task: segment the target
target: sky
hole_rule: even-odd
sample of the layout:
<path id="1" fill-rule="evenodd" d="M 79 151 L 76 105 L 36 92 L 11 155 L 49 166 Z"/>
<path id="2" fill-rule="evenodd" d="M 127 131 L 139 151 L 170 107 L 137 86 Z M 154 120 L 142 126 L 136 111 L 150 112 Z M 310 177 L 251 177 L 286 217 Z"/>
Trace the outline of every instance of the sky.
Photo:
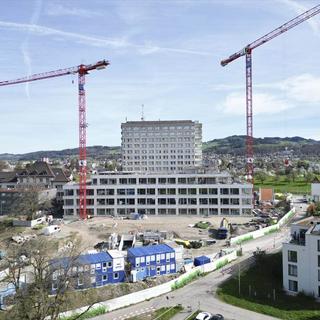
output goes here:
<path id="1" fill-rule="evenodd" d="M 87 145 L 104 145 L 113 146 L 121 144 L 120 122 L 140 120 L 143 103 L 145 120 L 175 120 L 182 119 L 199 120 L 203 125 L 203 141 L 234 135 L 246 135 L 245 100 L 245 61 L 243 57 L 224 67 L 219 64 L 221 60 L 238 51 L 253 41 L 319 3 L 311 0 L 84 0 L 2 0 L 0 16 L 0 81 L 15 79 L 23 76 L 85 64 L 91 64 L 103 59 L 109 60 L 110 64 L 105 70 L 92 71 L 86 78 L 87 120 Z M 300 136 L 320 140 L 320 66 L 319 62 L 320 36 L 320 14 L 265 44 L 253 50 L 253 133 L 255 137 L 276 136 Z M 22 153 L 41 150 L 57 150 L 78 147 L 78 107 L 77 76 L 73 75 L 23 84 L 0 87 L 0 153 Z"/>

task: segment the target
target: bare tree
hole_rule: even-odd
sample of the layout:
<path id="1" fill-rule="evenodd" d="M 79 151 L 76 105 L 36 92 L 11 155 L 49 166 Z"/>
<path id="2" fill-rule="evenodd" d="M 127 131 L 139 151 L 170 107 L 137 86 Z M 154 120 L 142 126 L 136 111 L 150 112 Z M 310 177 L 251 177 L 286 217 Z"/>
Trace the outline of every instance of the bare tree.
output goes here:
<path id="1" fill-rule="evenodd" d="M 11 215 L 18 216 L 26 216 L 28 220 L 33 220 L 36 216 L 38 211 L 48 209 L 51 205 L 50 201 L 40 201 L 39 196 L 39 189 L 29 186 L 31 187 L 21 189 L 21 191 L 12 204 L 10 210 Z"/>
<path id="2" fill-rule="evenodd" d="M 58 242 L 39 237 L 38 239 L 27 242 L 19 246 L 15 245 L 10 245 L 6 259 L 9 269 L 9 276 L 6 281 L 14 285 L 16 292 L 13 298 L 13 307 L 6 312 L 7 318 L 13 320 L 44 320 L 47 316 L 52 320 L 59 320 L 59 314 L 67 307 L 70 296 L 70 291 L 74 290 L 74 285 L 82 275 L 78 271 L 80 251 L 81 251 L 81 240 L 75 237 L 63 244 L 63 252 L 58 253 Z M 51 292 L 54 283 L 54 294 Z M 27 282 L 23 282 L 26 275 Z M 91 308 L 92 304 L 86 310 Z"/>

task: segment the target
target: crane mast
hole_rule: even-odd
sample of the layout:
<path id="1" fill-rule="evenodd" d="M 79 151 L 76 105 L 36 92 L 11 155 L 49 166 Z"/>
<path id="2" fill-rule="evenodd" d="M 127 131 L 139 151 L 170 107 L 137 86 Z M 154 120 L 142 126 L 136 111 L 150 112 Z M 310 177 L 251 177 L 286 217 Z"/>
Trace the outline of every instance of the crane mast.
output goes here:
<path id="1" fill-rule="evenodd" d="M 254 182 L 254 169 L 253 160 L 254 156 L 253 151 L 253 112 L 252 89 L 252 51 L 256 48 L 278 36 L 307 20 L 320 13 L 320 5 L 317 5 L 294 18 L 277 28 L 263 36 L 254 41 L 246 46 L 241 50 L 231 55 L 225 59 L 220 62 L 221 66 L 225 66 L 237 59 L 245 55 L 246 71 L 246 126 L 247 130 L 246 145 L 246 171 L 247 181 L 253 184 Z"/>
<path id="2" fill-rule="evenodd" d="M 87 171 L 86 148 L 86 130 L 87 126 L 86 117 L 86 108 L 85 85 L 85 75 L 90 72 L 88 71 L 104 69 L 109 65 L 109 61 L 103 60 L 93 64 L 86 65 L 82 64 L 74 67 L 36 74 L 12 80 L 4 81 L 0 81 L 0 86 L 4 86 L 17 84 L 52 78 L 73 74 L 78 74 L 78 99 L 79 109 L 78 107 L 79 115 L 79 214 L 81 219 L 87 219 L 86 202 L 86 179 Z"/>

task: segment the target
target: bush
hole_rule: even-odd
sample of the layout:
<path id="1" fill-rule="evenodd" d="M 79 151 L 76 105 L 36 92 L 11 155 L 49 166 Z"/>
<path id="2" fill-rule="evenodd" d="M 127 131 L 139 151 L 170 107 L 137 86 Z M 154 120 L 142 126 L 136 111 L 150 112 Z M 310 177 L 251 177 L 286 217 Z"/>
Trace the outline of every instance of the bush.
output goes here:
<path id="1" fill-rule="evenodd" d="M 106 307 L 102 306 L 101 306 L 94 308 L 90 309 L 82 315 L 79 318 L 79 313 L 77 313 L 67 317 L 61 317 L 58 319 L 63 320 L 75 320 L 73 319 L 82 320 L 87 319 L 95 317 L 99 315 L 105 314 L 107 311 Z"/>

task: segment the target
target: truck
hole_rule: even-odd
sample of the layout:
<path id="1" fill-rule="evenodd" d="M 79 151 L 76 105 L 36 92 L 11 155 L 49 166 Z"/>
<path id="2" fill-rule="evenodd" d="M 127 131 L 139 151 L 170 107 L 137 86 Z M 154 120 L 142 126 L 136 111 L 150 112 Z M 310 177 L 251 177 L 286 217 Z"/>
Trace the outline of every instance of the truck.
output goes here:
<path id="1" fill-rule="evenodd" d="M 221 239 L 222 240 L 227 238 L 228 236 L 228 229 L 224 227 L 220 227 L 217 231 L 216 237 L 217 239 Z"/>

